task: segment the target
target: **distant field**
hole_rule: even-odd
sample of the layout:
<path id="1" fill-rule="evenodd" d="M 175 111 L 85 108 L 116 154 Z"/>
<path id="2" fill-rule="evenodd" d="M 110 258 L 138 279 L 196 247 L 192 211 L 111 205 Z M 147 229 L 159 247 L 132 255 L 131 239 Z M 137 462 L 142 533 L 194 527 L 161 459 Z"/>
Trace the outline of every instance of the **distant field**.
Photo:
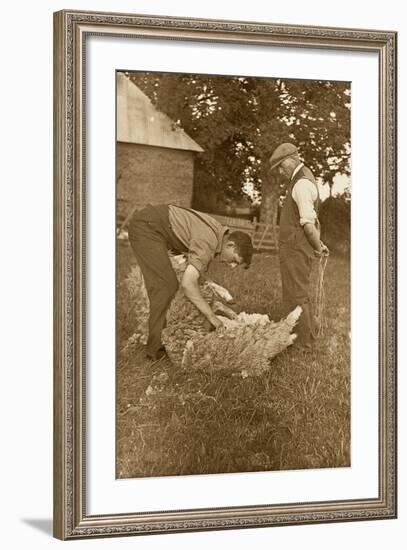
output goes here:
<path id="1" fill-rule="evenodd" d="M 174 368 L 166 357 L 155 363 L 145 359 L 143 349 L 132 349 L 130 353 L 122 351 L 127 339 L 132 335 L 134 319 L 124 280 L 134 260 L 127 243 L 118 244 L 117 317 L 117 476 L 121 478 L 136 477 L 338 467 L 350 466 L 350 267 L 348 259 L 330 257 L 325 275 L 326 311 L 327 328 L 311 353 L 305 354 L 294 347 L 273 358 L 269 372 L 261 377 L 244 379 L 229 372 L 189 372 Z M 281 288 L 278 258 L 271 255 L 257 254 L 249 271 L 212 265 L 210 275 L 213 280 L 228 288 L 244 311 L 266 313 L 277 320 L 281 312 Z"/>

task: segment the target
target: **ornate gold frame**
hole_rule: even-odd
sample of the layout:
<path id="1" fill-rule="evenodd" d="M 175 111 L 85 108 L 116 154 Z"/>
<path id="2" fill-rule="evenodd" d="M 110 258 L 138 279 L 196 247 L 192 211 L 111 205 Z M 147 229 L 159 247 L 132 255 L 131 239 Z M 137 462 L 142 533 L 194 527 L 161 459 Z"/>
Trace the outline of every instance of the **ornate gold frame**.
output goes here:
<path id="1" fill-rule="evenodd" d="M 54 331 L 54 535 L 60 539 L 176 532 L 342 521 L 396 518 L 396 167 L 396 33 L 387 31 L 328 28 L 136 15 L 72 11 L 61 11 L 54 14 Z M 84 232 L 85 193 L 83 103 L 84 50 L 87 36 L 95 34 L 250 44 L 261 44 L 300 47 L 334 48 L 377 52 L 379 59 L 380 134 L 379 138 L 380 188 L 379 336 L 379 497 L 372 499 L 314 503 L 206 509 L 165 512 L 90 516 L 86 514 L 85 472 L 85 370 L 83 353 L 85 342 L 85 304 L 84 267 L 85 263 Z"/>

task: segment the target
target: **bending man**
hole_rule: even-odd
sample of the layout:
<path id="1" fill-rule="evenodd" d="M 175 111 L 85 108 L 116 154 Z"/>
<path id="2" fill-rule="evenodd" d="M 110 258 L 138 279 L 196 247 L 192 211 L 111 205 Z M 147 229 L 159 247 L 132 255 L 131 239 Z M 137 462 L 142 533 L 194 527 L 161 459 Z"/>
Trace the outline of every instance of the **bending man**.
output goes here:
<path id="1" fill-rule="evenodd" d="M 182 253 L 187 254 L 187 266 L 181 281 L 181 287 L 185 295 L 201 312 L 216 329 L 222 324 L 202 296 L 199 287 L 199 278 L 214 258 L 233 267 L 242 264 L 248 267 L 251 261 L 253 250 L 251 239 L 247 234 L 239 231 L 231 232 L 209 215 L 191 209 L 170 205 L 149 205 L 132 215 L 129 225 L 129 239 L 135 256 L 143 274 L 150 303 L 149 334 L 146 351 L 149 358 L 156 359 L 164 353 L 161 342 L 161 334 L 166 322 L 166 313 L 178 288 L 178 282 L 167 252 Z"/>

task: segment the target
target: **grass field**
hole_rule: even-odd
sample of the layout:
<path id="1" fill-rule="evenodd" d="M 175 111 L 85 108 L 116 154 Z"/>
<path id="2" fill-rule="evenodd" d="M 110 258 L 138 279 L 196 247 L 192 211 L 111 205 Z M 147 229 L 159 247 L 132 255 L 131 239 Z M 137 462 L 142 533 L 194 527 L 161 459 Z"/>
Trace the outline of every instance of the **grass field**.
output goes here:
<path id="1" fill-rule="evenodd" d="M 350 268 L 348 259 L 330 257 L 325 274 L 326 314 L 327 328 L 311 353 L 305 353 L 293 347 L 273 358 L 269 372 L 260 377 L 244 379 L 229 372 L 187 372 L 173 367 L 166 357 L 156 362 L 145 359 L 143 348 L 123 350 L 127 339 L 132 335 L 134 319 L 124 280 L 134 260 L 127 243 L 118 244 L 117 317 L 117 478 L 134 477 L 339 467 L 350 466 Z M 280 319 L 281 284 L 277 256 L 259 254 L 254 256 L 250 270 L 234 270 L 212 263 L 210 278 L 231 290 L 242 311 L 266 313 L 273 319 Z"/>

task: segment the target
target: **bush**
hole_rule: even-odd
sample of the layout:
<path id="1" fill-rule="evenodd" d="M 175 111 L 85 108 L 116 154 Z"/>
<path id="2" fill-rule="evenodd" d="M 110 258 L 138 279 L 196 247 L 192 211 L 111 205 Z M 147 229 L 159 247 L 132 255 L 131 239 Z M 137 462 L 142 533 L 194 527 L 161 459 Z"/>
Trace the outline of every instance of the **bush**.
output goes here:
<path id="1" fill-rule="evenodd" d="M 349 200 L 346 200 L 345 196 L 341 195 L 339 196 L 332 196 L 325 200 L 321 205 L 319 213 L 319 217 L 321 224 L 321 238 L 332 252 L 343 255 L 348 254 L 350 250 L 351 230 L 351 204 Z"/>

